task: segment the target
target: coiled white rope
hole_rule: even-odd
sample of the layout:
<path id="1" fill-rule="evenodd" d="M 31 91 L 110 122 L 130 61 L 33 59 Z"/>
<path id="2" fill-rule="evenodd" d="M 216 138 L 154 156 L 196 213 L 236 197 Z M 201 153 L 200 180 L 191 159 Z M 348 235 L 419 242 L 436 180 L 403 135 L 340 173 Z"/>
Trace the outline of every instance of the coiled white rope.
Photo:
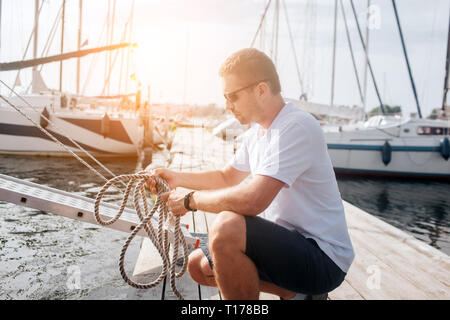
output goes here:
<path id="1" fill-rule="evenodd" d="M 141 222 L 135 228 L 126 241 L 122 249 L 119 260 L 119 267 L 122 278 L 131 286 L 140 289 L 149 289 L 158 285 L 168 274 L 172 290 L 179 299 L 184 299 L 182 295 L 176 287 L 175 279 L 182 276 L 185 272 L 187 268 L 188 254 L 188 250 L 186 242 L 180 226 L 180 216 L 175 217 L 169 213 L 166 203 L 161 199 L 161 194 L 169 191 L 169 186 L 164 180 L 158 177 L 154 178 L 148 172 L 142 171 L 135 174 L 119 175 L 107 181 L 107 182 L 98 193 L 95 200 L 94 213 L 95 218 L 98 223 L 105 226 L 112 224 L 119 219 L 124 210 L 130 194 L 132 194 L 135 210 Z M 139 283 L 130 279 L 124 268 L 124 258 L 129 245 L 132 240 L 143 227 L 150 239 L 157 249 L 162 259 L 163 264 L 161 273 L 154 281 L 147 283 Z M 123 196 L 122 202 L 119 211 L 116 216 L 106 221 L 101 219 L 99 209 L 101 200 L 107 190 L 113 185 L 120 182 L 125 182 L 127 186 Z M 157 191 L 158 189 L 157 199 L 150 212 L 146 195 L 145 184 L 148 179 L 155 179 Z M 172 260 L 169 253 L 168 228 L 174 227 L 174 236 Z M 183 265 L 178 273 L 175 271 L 180 245 L 183 249 Z M 159 213 L 157 231 L 153 226 L 151 220 L 156 212 Z"/>

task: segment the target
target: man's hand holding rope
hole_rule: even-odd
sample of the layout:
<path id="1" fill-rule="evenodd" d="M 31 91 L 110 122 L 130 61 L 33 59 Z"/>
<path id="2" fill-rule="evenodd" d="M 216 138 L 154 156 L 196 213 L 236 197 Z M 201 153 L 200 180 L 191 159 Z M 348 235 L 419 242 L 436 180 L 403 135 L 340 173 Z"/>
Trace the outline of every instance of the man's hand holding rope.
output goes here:
<path id="1" fill-rule="evenodd" d="M 150 173 L 152 178 L 147 180 L 146 185 L 149 190 L 154 194 L 157 194 L 156 183 L 156 177 L 159 177 L 165 180 L 169 185 L 171 191 L 167 192 L 161 194 L 161 199 L 167 203 L 168 210 L 175 216 L 184 216 L 188 211 L 184 205 L 184 199 L 186 192 L 176 189 L 177 185 L 176 173 L 170 170 L 163 168 L 159 168 L 151 171 Z"/>
<path id="2" fill-rule="evenodd" d="M 167 203 L 167 206 L 170 212 L 175 216 L 183 216 L 189 211 L 185 208 L 184 203 L 184 199 L 186 195 L 186 191 L 183 191 L 175 189 L 175 190 L 161 194 L 161 197 L 163 201 Z"/>

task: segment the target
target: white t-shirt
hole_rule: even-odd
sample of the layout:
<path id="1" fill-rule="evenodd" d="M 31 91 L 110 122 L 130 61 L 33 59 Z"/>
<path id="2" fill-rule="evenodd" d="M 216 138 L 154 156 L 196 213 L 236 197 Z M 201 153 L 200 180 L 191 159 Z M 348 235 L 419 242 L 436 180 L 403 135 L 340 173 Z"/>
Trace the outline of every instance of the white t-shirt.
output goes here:
<path id="1" fill-rule="evenodd" d="M 230 163 L 235 168 L 241 171 L 250 172 L 251 176 L 260 175 L 271 177 L 286 183 L 266 210 L 260 216 L 292 230 L 296 230 L 306 237 L 314 239 L 320 247 L 346 274 L 354 258 L 354 252 L 348 232 L 343 205 L 322 129 L 314 117 L 288 103 L 284 106 L 266 131 L 258 124 L 252 123 L 251 128 L 243 135 L 243 143 Z"/>

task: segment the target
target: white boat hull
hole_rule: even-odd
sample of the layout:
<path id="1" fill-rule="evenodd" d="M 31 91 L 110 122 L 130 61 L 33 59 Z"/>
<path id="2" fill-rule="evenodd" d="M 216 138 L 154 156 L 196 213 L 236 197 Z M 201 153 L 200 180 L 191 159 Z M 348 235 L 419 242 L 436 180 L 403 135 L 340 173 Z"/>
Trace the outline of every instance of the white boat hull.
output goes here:
<path id="1" fill-rule="evenodd" d="M 140 131 L 139 119 L 121 119 L 112 117 L 109 124 L 110 129 L 108 134 L 101 134 L 101 124 L 102 114 L 91 114 L 68 112 L 63 111 L 50 114 L 51 123 L 45 128 L 54 136 L 73 151 L 81 154 L 82 152 L 67 136 L 74 140 L 86 150 L 95 155 L 114 156 L 136 156 Z M 69 153 L 16 111 L 6 107 L 0 107 L 0 152 L 4 154 L 47 155 L 65 155 Z M 25 113 L 36 122 L 39 123 L 40 114 L 29 108 L 21 108 Z"/>
<path id="2" fill-rule="evenodd" d="M 450 179 L 450 160 L 445 158 L 442 148 L 443 139 L 450 139 L 448 135 L 449 129 L 445 129 L 446 135 L 417 135 L 418 128 L 430 126 L 448 128 L 449 124 L 445 122 L 435 122 L 428 120 L 410 120 L 391 126 L 372 128 L 363 128 L 337 132 L 325 132 L 329 155 L 336 173 L 367 175 L 408 176 L 428 178 L 437 178 Z M 383 151 L 383 144 L 388 143 L 387 150 Z M 383 162 L 383 152 L 387 158 Z"/>

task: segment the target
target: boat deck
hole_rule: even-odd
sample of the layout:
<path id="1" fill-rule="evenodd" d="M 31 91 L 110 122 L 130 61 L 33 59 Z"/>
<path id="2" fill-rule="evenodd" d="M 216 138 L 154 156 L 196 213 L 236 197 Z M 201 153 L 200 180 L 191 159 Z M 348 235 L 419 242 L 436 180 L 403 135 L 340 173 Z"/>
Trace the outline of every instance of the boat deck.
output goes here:
<path id="1" fill-rule="evenodd" d="M 330 300 L 416 299 L 450 299 L 450 257 L 442 252 L 348 203 L 344 202 L 349 231 L 356 255 L 355 259 L 343 284 L 328 295 Z M 201 128 L 178 128 L 176 133 L 171 152 L 173 157 L 168 164 L 171 169 L 191 172 L 220 168 L 229 160 L 233 153 L 233 143 L 227 143 Z M 134 271 L 135 277 L 143 279 L 159 274 L 160 258 L 148 239 L 144 239 Z M 210 287 L 198 286 L 187 273 L 177 281 L 177 287 L 186 299 L 220 299 L 218 289 Z M 190 232 L 207 234 L 210 225 L 215 218 L 214 214 L 198 211 L 194 214 L 188 213 L 182 218 L 182 222 L 190 225 Z M 148 291 L 138 290 L 132 291 L 135 299 L 177 299 L 168 286 L 160 285 Z M 278 299 L 278 296 L 262 293 L 260 299 Z M 158 158 L 152 164 L 158 167 Z M 159 165 L 165 165 L 164 160 L 160 160 Z"/>

